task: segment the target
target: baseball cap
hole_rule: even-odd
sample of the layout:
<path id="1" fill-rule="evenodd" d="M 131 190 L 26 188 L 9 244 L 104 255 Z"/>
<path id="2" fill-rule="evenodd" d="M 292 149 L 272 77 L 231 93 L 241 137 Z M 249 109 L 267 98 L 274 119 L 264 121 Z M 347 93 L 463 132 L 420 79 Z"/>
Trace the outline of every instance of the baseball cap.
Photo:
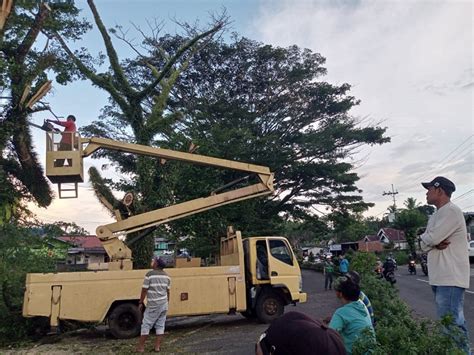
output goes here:
<path id="1" fill-rule="evenodd" d="M 427 189 L 431 187 L 439 188 L 437 187 L 441 187 L 444 191 L 449 192 L 454 192 L 456 189 L 454 183 L 448 179 L 444 177 L 440 176 L 434 178 L 431 182 L 427 182 L 421 183 L 424 188 Z"/>
<path id="2" fill-rule="evenodd" d="M 273 321 L 269 327 L 261 336 L 259 342 L 263 354 L 287 355 L 300 354 L 298 355 L 311 354 L 346 354 L 343 341 L 340 335 L 334 330 L 328 327 L 319 321 L 311 318 L 299 312 L 289 312 Z"/>

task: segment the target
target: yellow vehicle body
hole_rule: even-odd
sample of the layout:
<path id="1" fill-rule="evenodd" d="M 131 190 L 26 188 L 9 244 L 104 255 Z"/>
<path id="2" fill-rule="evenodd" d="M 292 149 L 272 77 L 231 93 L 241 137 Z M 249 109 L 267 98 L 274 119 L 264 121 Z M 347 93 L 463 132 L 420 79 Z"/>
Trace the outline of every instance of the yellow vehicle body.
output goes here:
<path id="1" fill-rule="evenodd" d="M 171 279 L 170 302 L 168 316 L 187 316 L 220 313 L 226 314 L 240 312 L 267 322 L 281 315 L 284 306 L 290 303 L 306 302 L 306 294 L 301 291 L 301 273 L 295 257 L 287 240 L 281 237 L 254 237 L 243 240 L 239 231 L 221 240 L 220 262 L 218 266 L 180 268 L 165 268 Z M 148 270 L 120 270 L 35 274 L 27 274 L 23 308 L 23 316 L 28 317 L 41 316 L 50 318 L 51 326 L 57 326 L 60 320 L 73 320 L 98 323 L 108 321 L 113 334 L 118 337 L 129 337 L 138 335 L 140 323 L 138 312 L 138 301 L 144 277 Z M 257 256 L 255 246 L 259 243 L 284 245 L 287 250 L 288 261 L 283 262 L 269 252 L 268 257 L 268 280 L 257 279 Z M 133 320 L 133 325 L 127 324 L 123 330 L 113 320 L 118 317 L 115 311 L 119 305 L 128 305 L 128 314 Z"/>
<path id="2" fill-rule="evenodd" d="M 115 214 L 117 221 L 97 228 L 96 233 L 109 257 L 108 270 L 80 272 L 37 274 L 27 274 L 22 315 L 26 317 L 49 317 L 51 326 L 58 326 L 61 320 L 73 320 L 98 323 L 107 321 L 113 335 L 120 338 L 132 337 L 139 334 L 141 315 L 138 309 L 138 302 L 144 277 L 148 270 L 133 270 L 131 248 L 117 236 L 139 231 L 221 206 L 270 194 L 274 191 L 273 174 L 268 167 L 216 158 L 185 152 L 181 152 L 100 138 L 82 138 L 75 132 L 74 143 L 70 150 L 62 150 L 60 145 L 61 133 L 47 131 L 47 155 L 46 174 L 51 181 L 58 184 L 60 197 L 68 191 L 62 184 L 75 184 L 73 197 L 77 197 L 77 183 L 83 181 L 83 159 L 100 149 L 109 149 L 154 157 L 234 170 L 250 175 L 227 184 L 213 191 L 209 195 L 125 218 L 108 202 L 101 198 L 102 203 Z M 168 316 L 184 316 L 240 312 L 247 317 L 256 317 L 267 323 L 281 315 L 286 304 L 306 301 L 306 294 L 302 292 L 301 273 L 295 256 L 288 241 L 281 237 L 254 237 L 243 240 L 240 234 L 229 227 L 227 237 L 222 238 L 218 266 L 200 267 L 197 259 L 177 262 L 176 267 L 165 270 L 171 278 L 170 302 Z M 128 200 L 124 198 L 123 204 L 128 208 Z M 239 185 L 246 180 L 246 186 Z"/>

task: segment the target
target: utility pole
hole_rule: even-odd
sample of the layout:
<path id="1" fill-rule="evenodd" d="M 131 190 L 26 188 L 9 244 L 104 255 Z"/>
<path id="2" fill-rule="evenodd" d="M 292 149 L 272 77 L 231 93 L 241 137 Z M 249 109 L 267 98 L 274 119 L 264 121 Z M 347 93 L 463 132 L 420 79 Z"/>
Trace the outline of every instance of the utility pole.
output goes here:
<path id="1" fill-rule="evenodd" d="M 393 199 L 393 204 L 395 210 L 396 208 L 396 202 L 395 195 L 398 194 L 398 191 L 396 191 L 395 192 L 394 187 L 392 183 L 391 186 L 392 190 L 388 192 L 383 192 L 383 196 L 387 195 L 391 195 Z"/>

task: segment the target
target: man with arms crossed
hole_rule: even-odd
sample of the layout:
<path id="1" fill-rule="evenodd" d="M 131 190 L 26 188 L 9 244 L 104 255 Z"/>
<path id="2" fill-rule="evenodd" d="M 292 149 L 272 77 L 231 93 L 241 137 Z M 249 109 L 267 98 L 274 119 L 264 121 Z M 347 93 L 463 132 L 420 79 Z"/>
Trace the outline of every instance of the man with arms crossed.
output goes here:
<path id="1" fill-rule="evenodd" d="M 468 333 L 464 315 L 464 297 L 465 289 L 469 288 L 470 270 L 468 251 L 467 230 L 462 210 L 450 201 L 451 196 L 455 189 L 455 184 L 445 177 L 438 176 L 430 182 L 422 183 L 423 187 L 427 189 L 426 197 L 427 203 L 436 206 L 437 210 L 431 217 L 424 232 L 420 237 L 420 245 L 423 251 L 428 252 L 429 282 L 434 293 L 438 317 L 443 317 L 449 314 L 453 317 L 454 324 L 459 327 L 461 339 L 453 333 L 454 338 L 461 349 L 470 355 Z"/>

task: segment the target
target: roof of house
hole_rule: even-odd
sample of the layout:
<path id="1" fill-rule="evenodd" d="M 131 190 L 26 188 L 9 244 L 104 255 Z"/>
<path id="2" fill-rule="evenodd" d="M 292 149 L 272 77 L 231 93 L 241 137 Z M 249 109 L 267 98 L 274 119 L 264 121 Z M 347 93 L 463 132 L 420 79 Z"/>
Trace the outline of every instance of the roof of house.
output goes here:
<path id="1" fill-rule="evenodd" d="M 366 235 L 361 241 L 373 242 L 378 241 L 379 241 L 379 236 L 375 234 L 376 235 Z"/>
<path id="2" fill-rule="evenodd" d="M 381 228 L 381 229 L 378 234 L 379 236 L 382 232 L 390 241 L 395 242 L 402 242 L 406 241 L 405 234 L 403 231 L 392 228 Z"/>
<path id="3" fill-rule="evenodd" d="M 101 241 L 94 235 L 81 236 L 77 235 L 67 235 L 69 236 L 64 236 L 58 237 L 58 239 L 69 243 L 74 246 L 86 249 L 99 248 L 103 248 Z"/>

